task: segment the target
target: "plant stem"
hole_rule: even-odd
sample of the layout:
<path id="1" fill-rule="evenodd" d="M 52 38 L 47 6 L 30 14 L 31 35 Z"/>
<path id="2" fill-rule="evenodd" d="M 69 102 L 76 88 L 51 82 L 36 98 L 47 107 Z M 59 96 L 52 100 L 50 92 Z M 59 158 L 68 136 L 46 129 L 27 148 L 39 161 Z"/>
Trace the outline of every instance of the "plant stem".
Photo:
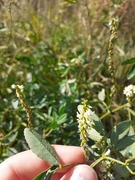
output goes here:
<path id="1" fill-rule="evenodd" d="M 88 0 L 84 0 L 84 2 L 86 9 L 88 21 L 88 24 L 89 28 L 88 26 L 89 30 L 89 38 L 88 36 L 89 42 L 87 55 L 87 59 L 89 59 L 91 47 L 92 41 L 91 43 L 92 39 L 91 41 L 92 37 L 92 29 L 91 25 L 92 27 L 91 23 L 92 25 L 91 20 L 91 16 L 88 2 L 86 1 Z"/>
<path id="2" fill-rule="evenodd" d="M 95 162 L 90 165 L 90 167 L 92 167 L 93 168 L 103 160 L 103 157 L 100 157 L 100 158 L 95 161 Z"/>
<path id="3" fill-rule="evenodd" d="M 130 111 L 131 103 L 131 99 L 129 98 L 127 98 L 128 104 L 129 104 L 127 108 L 128 113 L 128 117 L 130 121 L 131 119 L 131 115 Z"/>
<path id="4" fill-rule="evenodd" d="M 103 159 L 104 160 L 110 160 L 112 162 L 116 162 L 114 163 L 120 164 L 124 166 L 125 166 L 125 163 L 115 159 L 110 157 L 105 156 Z"/>
<path id="5" fill-rule="evenodd" d="M 16 89 L 16 94 L 18 98 L 20 101 L 20 102 L 26 113 L 27 120 L 28 124 L 28 127 L 32 127 L 32 112 L 30 107 L 27 103 L 25 97 L 22 92 L 23 92 L 23 86 L 21 85 L 14 85 L 13 83 L 12 88 L 15 89 Z"/>
<path id="6" fill-rule="evenodd" d="M 134 175 L 135 175 L 135 171 L 134 173 L 127 165 L 126 167 L 131 174 Z"/>
<path id="7" fill-rule="evenodd" d="M 2 137 L 2 141 L 3 140 L 9 137 L 12 133 L 17 132 L 17 131 L 19 128 L 17 125 L 16 127 L 9 132 L 9 133 Z"/>
<path id="8" fill-rule="evenodd" d="M 113 110 L 106 113 L 100 117 L 100 120 L 104 119 L 104 118 L 112 113 L 116 112 L 124 108 L 125 108 L 129 107 L 129 103 L 125 103 L 125 104 L 118 107 L 114 109 Z"/>
<path id="9" fill-rule="evenodd" d="M 126 163 L 128 163 L 135 160 L 135 158 L 130 158 L 132 159 L 128 159 L 127 158 Z"/>
<path id="10" fill-rule="evenodd" d="M 110 97 L 112 101 L 112 98 L 116 90 L 115 79 L 115 74 L 113 62 L 113 57 L 112 59 L 114 51 L 114 46 L 117 34 L 118 24 L 118 20 L 116 18 L 112 18 L 110 22 L 110 31 L 111 33 L 109 42 L 108 53 L 108 69 L 110 73 L 111 77 L 112 84 L 110 96 Z"/>
<path id="11" fill-rule="evenodd" d="M 129 172 L 133 175 L 135 175 L 135 171 L 134 173 L 129 167 L 128 164 L 128 160 L 124 162 L 122 162 L 113 158 L 109 157 L 104 154 L 103 153 L 102 157 L 101 157 L 95 161 L 95 162 L 90 165 L 90 167 L 94 168 L 92 167 L 94 167 L 102 161 L 104 160 L 108 160 L 115 163 L 119 164 L 126 167 Z"/>

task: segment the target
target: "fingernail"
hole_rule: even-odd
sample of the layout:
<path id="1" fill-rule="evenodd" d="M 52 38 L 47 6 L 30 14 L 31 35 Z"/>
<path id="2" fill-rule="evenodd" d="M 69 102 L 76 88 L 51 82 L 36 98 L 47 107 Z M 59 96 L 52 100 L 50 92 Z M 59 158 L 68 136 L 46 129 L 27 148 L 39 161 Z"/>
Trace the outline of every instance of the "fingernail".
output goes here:
<path id="1" fill-rule="evenodd" d="M 70 179 L 71 180 L 86 180 L 77 172 L 75 172 Z"/>
<path id="2" fill-rule="evenodd" d="M 90 167 L 86 165 L 79 165 L 75 167 L 73 171 L 72 176 L 71 175 L 70 180 L 97 180 L 98 179 L 96 174 L 94 170 Z"/>

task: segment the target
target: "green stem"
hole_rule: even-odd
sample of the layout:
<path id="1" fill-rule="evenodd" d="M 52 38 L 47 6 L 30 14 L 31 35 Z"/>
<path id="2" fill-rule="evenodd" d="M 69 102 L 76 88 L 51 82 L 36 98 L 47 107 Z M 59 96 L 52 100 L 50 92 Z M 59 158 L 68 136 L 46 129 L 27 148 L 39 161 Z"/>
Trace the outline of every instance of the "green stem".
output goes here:
<path id="1" fill-rule="evenodd" d="M 129 168 L 128 163 L 126 160 L 125 163 L 118 160 L 114 159 L 110 157 L 105 157 L 105 159 L 115 162 L 118 164 L 120 164 L 126 167 L 129 172 L 133 175 L 135 175 L 135 172 L 134 172 Z"/>
<path id="2" fill-rule="evenodd" d="M 67 167 L 79 165 L 77 163 L 75 164 L 69 164 L 63 165 L 61 164 L 60 163 L 58 167 L 52 170 L 50 168 L 49 171 L 50 173 L 54 173 L 58 170 L 60 170 Z"/>
<path id="3" fill-rule="evenodd" d="M 74 164 L 72 164 L 60 165 L 60 169 L 61 169 L 71 166 L 75 166 L 79 164 L 76 163 Z"/>
<path id="4" fill-rule="evenodd" d="M 116 112 L 124 108 L 129 107 L 129 103 L 127 103 L 125 104 L 120 106 L 114 109 L 113 110 L 106 113 L 100 117 L 100 120 L 104 119 L 104 118 L 112 113 Z"/>
<path id="5" fill-rule="evenodd" d="M 134 159 L 131 160 L 131 159 L 124 162 L 122 162 L 113 158 L 109 157 L 107 157 L 107 156 L 103 154 L 102 157 L 101 157 L 95 161 L 95 162 L 90 165 L 90 167 L 94 168 L 92 167 L 94 167 L 102 161 L 104 160 L 108 160 L 115 163 L 119 164 L 126 167 L 129 172 L 133 175 L 135 175 L 135 172 L 134 172 L 129 168 L 128 163 Z"/>
<path id="6" fill-rule="evenodd" d="M 130 158 L 132 159 L 128 159 L 127 158 L 126 163 L 129 163 L 135 160 L 135 158 Z"/>
<path id="7" fill-rule="evenodd" d="M 104 157 L 104 160 L 110 160 L 112 162 L 116 162 L 114 163 L 120 164 L 124 166 L 125 166 L 125 163 L 120 161 L 110 157 L 105 156 L 107 157 Z"/>
<path id="8" fill-rule="evenodd" d="M 89 166 L 93 168 L 103 160 L 103 157 L 101 157 L 98 159 Z"/>
<path id="9" fill-rule="evenodd" d="M 19 128 L 18 126 L 16 127 L 9 132 L 9 133 L 2 137 L 2 141 L 3 140 L 5 139 L 13 133 L 17 131 Z"/>
<path id="10" fill-rule="evenodd" d="M 89 3 L 91 3 L 86 0 L 84 0 L 84 2 L 86 9 L 88 21 L 89 33 L 89 43 L 87 55 L 87 59 L 89 59 L 91 47 L 92 41 L 91 43 L 92 31 L 91 23 L 92 25 L 91 20 L 92 19 L 89 7 Z"/>
<path id="11" fill-rule="evenodd" d="M 120 164 L 124 166 L 126 164 L 118 160 L 114 159 L 110 157 L 105 156 L 107 155 L 102 155 L 102 157 L 101 157 L 95 161 L 95 162 L 90 165 L 90 167 L 94 168 L 92 167 L 94 167 L 102 161 L 104 160 L 108 160 L 112 162 L 114 162 L 118 164 Z"/>
<path id="12" fill-rule="evenodd" d="M 131 108 L 126 109 L 128 110 L 128 119 L 131 120 L 131 114 L 129 109 Z"/>
<path id="13" fill-rule="evenodd" d="M 135 175 L 135 171 L 134 173 L 128 166 L 126 166 L 127 170 L 133 175 Z"/>
<path id="14" fill-rule="evenodd" d="M 131 103 L 131 98 L 127 98 L 128 104 L 129 104 L 127 109 L 128 113 L 128 117 L 130 121 L 131 119 L 131 115 L 130 111 Z"/>
<path id="15" fill-rule="evenodd" d="M 32 127 L 32 112 L 30 107 L 27 103 L 25 97 L 18 86 L 17 84 L 16 86 L 16 92 L 18 99 L 19 97 L 20 102 L 26 113 L 27 120 L 28 124 L 28 127 Z"/>

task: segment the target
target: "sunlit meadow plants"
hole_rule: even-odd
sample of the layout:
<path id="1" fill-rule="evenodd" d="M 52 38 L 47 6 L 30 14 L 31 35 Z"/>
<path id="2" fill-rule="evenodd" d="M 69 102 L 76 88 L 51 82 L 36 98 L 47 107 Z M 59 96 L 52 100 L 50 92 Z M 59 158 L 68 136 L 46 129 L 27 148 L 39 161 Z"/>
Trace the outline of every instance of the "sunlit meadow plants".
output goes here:
<path id="1" fill-rule="evenodd" d="M 39 139 L 46 139 L 52 143 L 72 145 L 81 145 L 87 161 L 92 160 L 91 166 L 97 169 L 98 176 L 102 179 L 134 179 L 134 122 L 135 118 L 134 105 L 134 91 L 135 63 L 134 44 L 133 39 L 127 38 L 123 39 L 123 34 L 119 30 L 119 21 L 111 16 L 117 14 L 121 17 L 126 11 L 122 10 L 127 4 L 121 1 L 91 1 L 87 0 L 81 1 L 72 0 L 66 1 L 58 0 L 60 1 L 44 1 L 45 5 L 40 8 L 40 4 L 34 5 L 34 10 L 31 1 L 12 1 L 6 0 L 2 2 L 1 16 L 2 22 L 0 22 L 0 55 L 0 86 L 0 98 L 1 102 L 0 107 L 0 162 L 10 156 L 28 148 L 24 139 L 23 131 L 25 127 L 25 137 L 31 149 L 36 153 L 38 151 L 33 149 L 30 138 L 38 143 L 38 147 L 43 147 L 45 152 L 41 158 L 55 165 L 49 171 L 42 174 L 50 177 L 57 169 L 62 168 L 56 154 L 52 160 L 46 149 L 52 150 L 52 156 L 54 152 L 51 147 L 45 140 L 45 144 L 40 143 Z M 24 84 L 24 91 L 22 86 L 15 85 L 13 86 L 20 95 L 21 103 L 25 109 L 21 109 L 18 99 L 16 99 L 14 91 L 10 86 L 13 84 Z M 24 110 L 26 111 L 28 124 L 26 120 Z M 118 35 L 118 40 L 115 47 L 114 46 Z M 27 99 L 28 103 L 26 103 L 25 98 Z M 77 118 L 75 116 L 77 110 Z"/>
<path id="2" fill-rule="evenodd" d="M 135 85 L 130 84 L 129 86 L 125 87 L 123 92 L 120 92 L 125 95 L 126 103 L 117 107 L 113 108 L 111 101 L 112 101 L 116 92 L 115 70 L 113 64 L 113 57 L 114 45 L 116 37 L 118 22 L 117 18 L 112 18 L 109 25 L 110 31 L 110 37 L 108 51 L 108 69 L 111 75 L 111 80 L 110 99 L 108 111 L 106 112 L 100 117 L 97 116 L 95 111 L 93 111 L 87 100 L 83 100 L 82 104 L 78 105 L 77 116 L 78 128 L 78 132 L 80 136 L 81 145 L 84 155 L 85 159 L 84 163 L 88 163 L 90 159 L 91 161 L 90 166 L 96 169 L 97 174 L 99 178 L 104 180 L 123 179 L 134 179 L 135 173 L 135 133 L 134 128 L 135 120 L 132 119 L 132 115 L 133 111 L 132 108 L 132 104 L 135 98 Z M 49 142 L 44 139 L 35 129 L 32 124 L 31 110 L 29 106 L 26 102 L 25 97 L 23 93 L 23 85 L 12 85 L 12 89 L 16 89 L 16 94 L 20 101 L 23 108 L 25 109 L 27 118 L 27 126 L 24 130 L 24 135 L 27 142 L 32 151 L 39 157 L 43 159 L 52 164 L 51 168 L 40 174 L 35 178 L 36 180 L 44 178 L 45 179 L 51 179 L 52 175 L 58 170 L 65 167 L 71 165 L 61 165 L 58 157 Z M 126 110 L 128 115 L 113 127 L 108 131 L 104 125 L 103 121 L 105 117 L 109 116 L 113 113 Z M 99 95 L 99 99 L 105 104 L 105 90 Z"/>
<path id="3" fill-rule="evenodd" d="M 135 132 L 133 127 L 135 123 L 131 118 L 130 113 L 130 109 L 133 101 L 135 97 L 135 85 L 130 85 L 124 88 L 124 93 L 128 102 L 120 107 L 116 109 L 112 110 L 112 112 L 118 111 L 124 108 L 128 111 L 129 118 L 124 120 L 116 125 L 108 132 L 106 132 L 105 127 L 102 122 L 102 121 L 96 114 L 86 100 L 83 101 L 81 105 L 78 105 L 77 115 L 78 129 L 78 133 L 80 134 L 81 146 L 84 153 L 85 161 L 84 163 L 88 163 L 91 159 L 91 163 L 90 166 L 94 168 L 96 167 L 96 171 L 98 175 L 99 179 L 109 180 L 118 179 L 134 179 L 135 174 L 134 169 L 135 171 Z M 27 125 L 24 131 L 25 138 L 30 148 L 37 156 L 46 161 L 52 164 L 52 165 L 49 169 L 35 177 L 35 180 L 41 180 L 42 178 L 46 179 L 50 179 L 56 171 L 67 166 L 74 166 L 73 164 L 69 164 L 61 165 L 58 157 L 53 148 L 46 139 L 43 138 L 40 133 L 36 131 L 32 124 L 31 111 L 25 99 L 23 92 L 23 85 L 12 85 L 12 89 L 16 89 L 17 98 L 18 97 L 23 108 L 25 109 L 27 118 Z"/>
<path id="4" fill-rule="evenodd" d="M 84 153 L 85 163 L 89 162 L 90 159 L 92 162 L 90 166 L 96 169 L 99 179 L 104 179 L 102 180 L 111 179 L 129 179 L 129 177 L 133 180 L 135 173 L 135 155 L 134 151 L 135 145 L 135 132 L 133 127 L 135 122 L 131 117 L 132 105 L 135 95 L 135 85 L 132 84 L 124 88 L 123 94 L 126 96 L 127 103 L 113 109 L 110 102 L 110 107 L 106 113 L 99 118 L 93 110 L 92 112 L 92 108 L 85 99 L 80 106 L 78 105 L 77 117 L 78 125 L 78 131 L 80 135 L 81 146 Z M 24 131 L 25 138 L 29 146 L 34 153 L 39 157 L 43 159 L 52 164 L 51 168 L 40 174 L 35 178 L 36 180 L 44 178 L 45 179 L 51 179 L 52 175 L 58 170 L 65 167 L 71 165 L 61 165 L 59 159 L 57 155 L 50 144 L 37 132 L 35 130 L 32 124 L 31 110 L 29 106 L 26 102 L 25 97 L 23 94 L 23 86 L 17 85 L 12 85 L 12 89 L 16 89 L 16 94 L 20 101 L 23 108 L 25 109 L 27 118 L 27 126 Z M 111 102 L 116 91 L 115 88 L 116 88 L 114 71 L 113 66 L 113 52 L 117 29 L 117 19 L 112 19 L 109 24 L 110 32 L 111 32 L 108 51 L 109 71 L 111 75 L 112 81 L 112 87 L 110 91 Z M 102 121 L 105 117 L 110 115 L 112 113 L 119 111 L 123 108 L 127 110 L 128 114 L 128 119 L 124 119 L 119 123 L 114 126 L 108 133 Z M 105 98 L 104 92 L 106 91 L 102 91 L 102 95 L 100 98 L 103 102 Z"/>

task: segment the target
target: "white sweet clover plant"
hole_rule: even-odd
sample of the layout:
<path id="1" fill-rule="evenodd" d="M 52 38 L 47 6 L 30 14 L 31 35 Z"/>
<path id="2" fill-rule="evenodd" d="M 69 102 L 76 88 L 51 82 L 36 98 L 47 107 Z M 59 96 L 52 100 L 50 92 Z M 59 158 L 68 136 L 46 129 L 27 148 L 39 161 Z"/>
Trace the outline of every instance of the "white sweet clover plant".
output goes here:
<path id="1" fill-rule="evenodd" d="M 90 166 L 94 168 L 97 167 L 96 169 L 99 179 L 104 180 L 135 180 L 135 132 L 133 126 L 135 123 L 132 119 L 131 113 L 133 113 L 132 106 L 133 101 L 134 103 L 135 91 L 135 85 L 130 85 L 124 88 L 123 94 L 126 96 L 127 103 L 119 106 L 114 109 L 109 110 L 99 118 L 96 114 L 91 107 L 87 101 L 83 101 L 81 105 L 78 106 L 77 114 L 78 128 L 81 143 L 80 144 L 84 153 L 85 159 L 87 164 L 90 159 L 93 163 Z M 23 85 L 12 85 L 12 89 L 16 89 L 17 98 L 18 97 L 23 108 L 25 109 L 27 118 L 28 124 L 24 131 L 25 138 L 31 150 L 39 157 L 52 164 L 50 168 L 36 177 L 35 180 L 40 180 L 42 179 L 47 180 L 51 179 L 52 175 L 58 170 L 67 166 L 72 166 L 70 165 L 60 165 L 59 159 L 52 146 L 39 134 L 35 130 L 32 126 L 32 121 L 31 110 L 25 99 L 23 92 Z M 117 20 L 112 19 L 110 26 L 110 30 L 111 34 L 110 38 L 108 51 L 109 67 L 109 71 L 111 75 L 112 83 L 112 87 L 110 93 L 110 99 L 112 99 L 114 95 L 116 90 L 115 83 L 115 75 L 112 58 L 114 46 L 114 42 L 116 38 L 117 30 Z M 128 115 L 128 120 L 124 120 L 122 119 L 120 123 L 116 125 L 107 133 L 104 126 L 102 122 L 103 119 L 113 113 L 124 110 L 127 109 Z M 104 103 L 104 98 L 101 99 L 102 103 Z"/>
<path id="2" fill-rule="evenodd" d="M 125 87 L 124 92 L 123 90 L 123 94 L 125 94 L 127 98 L 132 98 L 135 94 L 135 85 L 131 84 L 129 86 Z"/>
<path id="3" fill-rule="evenodd" d="M 101 117 L 103 118 L 99 118 L 93 110 L 92 112 L 92 107 L 88 105 L 88 101 L 83 101 L 81 105 L 78 106 L 77 115 L 78 126 L 78 130 L 80 135 L 81 146 L 85 156 L 86 164 L 91 159 L 93 163 L 90 166 L 94 168 L 97 167 L 96 169 L 99 179 L 105 180 L 126 179 L 126 180 L 130 179 L 134 179 L 135 173 L 135 133 L 133 127 L 135 121 L 129 120 L 123 121 L 116 125 L 112 129 L 109 133 L 106 133 L 104 126 L 101 120 L 110 114 L 108 113 Z M 25 138 L 29 146 L 34 153 L 39 157 L 52 164 L 50 168 L 36 177 L 35 180 L 39 180 L 43 178 L 49 180 L 56 171 L 67 166 L 72 166 L 70 165 L 61 165 L 58 157 L 51 145 L 44 139 L 43 139 L 41 135 L 36 132 L 32 126 L 31 110 L 25 99 L 23 92 L 23 85 L 12 85 L 12 88 L 16 90 L 17 97 L 19 98 L 21 104 L 25 110 L 27 118 L 28 124 L 24 131 Z M 129 112 L 129 97 L 130 99 L 130 106 L 133 99 L 135 95 L 135 86 L 130 84 L 127 88 L 126 86 L 123 93 L 126 95 L 127 103 L 113 110 L 114 112 L 126 108 Z"/>
<path id="4" fill-rule="evenodd" d="M 129 178 L 130 177 L 134 179 L 135 171 L 134 173 L 135 167 L 135 151 L 134 153 L 135 145 L 135 133 L 133 127 L 134 121 L 130 120 L 123 121 L 117 125 L 113 127 L 111 131 L 108 133 L 106 133 L 104 126 L 100 118 L 92 111 L 91 106 L 89 106 L 87 101 L 83 101 L 82 105 L 79 105 L 77 115 L 78 127 L 80 135 L 81 146 L 85 156 L 86 161 L 90 160 L 94 161 L 93 162 L 90 166 L 94 168 L 96 166 L 99 168 L 96 168 L 99 179 L 106 180 L 120 179 L 124 179 L 128 180 Z M 129 100 L 128 100 L 130 97 L 130 102 L 131 104 L 131 99 L 133 99 L 135 94 L 135 87 L 134 85 L 130 85 L 127 87 L 125 87 L 124 92 L 128 101 L 128 103 L 120 107 L 115 109 L 114 112 L 123 109 L 123 107 L 126 107 L 128 111 L 129 109 Z M 105 117 L 110 114 L 105 114 L 107 115 L 103 117 Z"/>

